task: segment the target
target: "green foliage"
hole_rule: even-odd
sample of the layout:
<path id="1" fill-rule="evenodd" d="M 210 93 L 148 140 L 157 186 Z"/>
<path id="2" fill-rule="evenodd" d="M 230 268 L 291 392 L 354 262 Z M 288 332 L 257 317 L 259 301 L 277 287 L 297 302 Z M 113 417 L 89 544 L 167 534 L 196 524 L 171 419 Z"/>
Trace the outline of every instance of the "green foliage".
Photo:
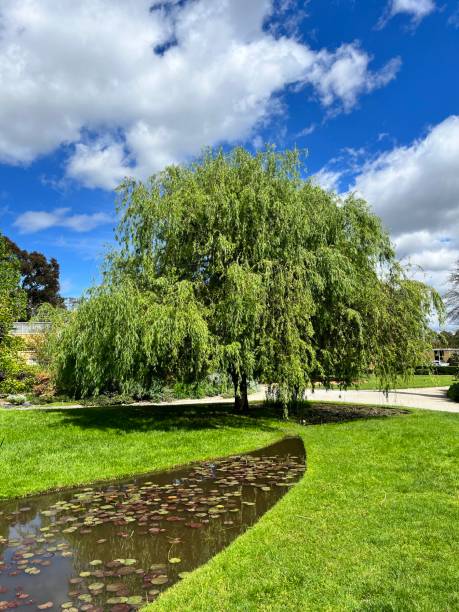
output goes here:
<path id="1" fill-rule="evenodd" d="M 56 259 L 52 258 L 48 261 L 46 257 L 41 253 L 36 251 L 30 252 L 21 249 L 12 241 L 5 237 L 4 239 L 11 253 L 13 253 L 19 262 L 21 278 L 20 283 L 21 288 L 25 291 L 27 298 L 26 318 L 30 318 L 37 310 L 41 304 L 48 303 L 55 306 L 63 306 L 63 300 L 59 294 L 60 285 L 59 282 L 59 265 Z"/>
<path id="2" fill-rule="evenodd" d="M 40 368 L 52 374 L 56 356 L 60 352 L 60 348 L 63 330 L 69 323 L 73 313 L 60 306 L 54 306 L 48 303 L 43 303 L 37 309 L 35 315 L 31 317 L 30 323 L 42 322 L 49 323 L 49 328 L 40 333 L 34 334 L 28 339 L 28 346 L 35 354 L 35 358 Z"/>
<path id="3" fill-rule="evenodd" d="M 128 279 L 121 285 L 105 285 L 94 290 L 63 329 L 56 357 L 58 388 L 77 397 L 89 397 L 104 393 L 141 394 L 152 387 L 158 378 L 165 381 L 172 380 L 174 375 L 183 380 L 199 378 L 206 367 L 208 331 L 188 282 L 172 283 L 167 279 L 158 279 L 154 290 L 140 292 Z"/>
<path id="4" fill-rule="evenodd" d="M 414 374 L 433 374 L 441 376 L 448 375 L 458 375 L 459 369 L 457 366 L 440 366 L 435 365 L 427 367 L 416 367 Z"/>
<path id="5" fill-rule="evenodd" d="M 4 237 L 0 233 L 0 349 L 7 338 L 13 322 L 17 320 L 24 314 L 26 297 L 24 291 L 19 287 L 20 277 L 20 267 L 19 262 L 15 255 L 11 252 Z"/>
<path id="6" fill-rule="evenodd" d="M 452 400 L 456 402 L 459 402 L 459 382 L 457 382 L 452 384 L 449 388 L 447 392 L 447 397 Z"/>
<path id="7" fill-rule="evenodd" d="M 451 366 L 459 366 L 459 353 L 453 353 L 449 359 L 448 360 L 448 364 Z"/>
<path id="8" fill-rule="evenodd" d="M 12 324 L 25 313 L 26 295 L 19 285 L 20 277 L 19 263 L 16 257 L 10 250 L 4 238 L 0 233 L 0 394 L 19 393 L 30 390 L 33 383 L 34 372 L 19 355 L 19 351 L 25 347 L 22 340 L 11 335 Z"/>
<path id="9" fill-rule="evenodd" d="M 247 408 L 247 384 L 251 378 L 271 385 L 274 394 L 285 404 L 300 397 L 309 384 L 319 381 L 328 387 L 333 379 L 344 387 L 372 368 L 386 388 L 397 376 L 409 373 L 422 359 L 432 340 L 427 321 L 432 309 L 442 310 L 438 295 L 423 284 L 409 280 L 395 258 L 387 233 L 364 201 L 351 196 L 343 200 L 300 178 L 304 168 L 298 151 L 276 152 L 272 149 L 252 155 L 240 147 L 228 153 L 208 151 L 201 160 L 186 167 L 170 167 L 143 183 L 127 179 L 120 188 L 118 239 L 121 248 L 107 259 L 103 286 L 92 293 L 65 333 L 59 369 L 61 387 L 84 396 L 102 391 L 129 393 L 130 384 L 149 388 L 155 380 L 188 382 L 202 380 L 208 372 L 219 371 L 231 376 L 238 407 Z"/>
<path id="10" fill-rule="evenodd" d="M 13 395 L 8 395 L 6 399 L 8 403 L 12 404 L 13 405 L 22 405 L 26 403 L 27 399 L 25 395 L 17 394 L 11 394 Z"/>
<path id="11" fill-rule="evenodd" d="M 454 332 L 444 330 L 437 333 L 433 332 L 433 341 L 432 346 L 435 348 L 459 348 L 459 329 Z"/>

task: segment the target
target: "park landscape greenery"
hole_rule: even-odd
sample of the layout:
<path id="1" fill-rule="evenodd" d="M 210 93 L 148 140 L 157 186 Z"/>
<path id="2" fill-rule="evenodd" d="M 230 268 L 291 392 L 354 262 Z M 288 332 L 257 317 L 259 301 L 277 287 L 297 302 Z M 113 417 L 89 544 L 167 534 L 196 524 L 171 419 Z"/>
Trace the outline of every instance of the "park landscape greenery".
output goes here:
<path id="1" fill-rule="evenodd" d="M 306 426 L 278 418 L 277 414 L 262 406 L 251 407 L 248 417 L 234 412 L 231 406 L 169 406 L 160 410 L 149 407 L 32 411 L 0 411 L 0 429 L 7 437 L 1 451 L 0 496 L 10 498 L 44 490 L 166 468 L 178 464 L 242 452 L 265 445 L 287 434 L 301 435 L 307 450 L 307 471 L 304 478 L 250 530 L 219 555 L 161 596 L 151 609 L 166 610 L 226 611 L 237 610 L 454 610 L 458 607 L 457 520 L 457 441 L 459 437 L 459 420 L 455 414 L 410 410 L 406 415 L 364 408 L 310 405 L 305 412 Z"/>
<path id="2" fill-rule="evenodd" d="M 50 323 L 50 332 L 35 340 L 45 394 L 63 393 L 78 400 L 95 396 L 153 398 L 159 385 L 198 385 L 210 380 L 234 392 L 235 405 L 172 407 L 96 407 L 71 410 L 0 411 L 0 500 L 57 488 L 157 470 L 193 461 L 248 451 L 290 434 L 300 435 L 307 450 L 307 474 L 256 526 L 203 567 L 161 596 L 153 606 L 163 610 L 450 610 L 457 608 L 457 506 L 454 502 L 458 474 L 456 453 L 459 422 L 455 414 L 310 404 L 300 402 L 304 390 L 314 384 L 347 386 L 365 377 L 369 385 L 387 388 L 409 376 L 424 362 L 432 340 L 428 318 L 435 309 L 442 316 L 442 303 L 434 290 L 411 279 L 395 257 L 387 232 L 365 202 L 351 195 L 344 200 L 303 179 L 300 152 L 278 153 L 272 149 L 252 155 L 239 147 L 228 153 L 210 151 L 190 166 L 168 168 L 144 183 L 127 180 L 119 187 L 118 247 L 106 256 L 102 283 L 91 290 L 75 313 L 45 303 L 34 316 Z M 18 341 L 7 333 L 26 305 L 17 261 L 0 239 L 0 363 L 5 382 L 19 384 L 25 366 L 17 356 Z M 269 384 L 272 403 L 248 406 L 247 391 L 252 380 Z"/>
<path id="3" fill-rule="evenodd" d="M 443 312 L 440 298 L 432 288 L 411 279 L 396 259 L 387 233 L 364 201 L 351 195 L 343 200 L 302 178 L 302 158 L 298 150 L 279 153 L 271 148 L 253 155 L 239 147 L 227 153 L 207 151 L 201 160 L 185 167 L 171 166 L 144 183 L 126 179 L 119 188 L 119 222 L 116 232 L 118 246 L 106 258 L 102 285 L 93 288 L 73 318 L 58 330 L 59 342 L 54 344 L 52 369 L 57 388 L 77 398 L 114 393 L 147 397 L 158 381 L 196 383 L 213 374 L 231 380 L 237 409 L 248 411 L 248 384 L 252 379 L 269 385 L 271 396 L 287 410 L 312 383 L 348 385 L 371 370 L 382 388 L 388 388 L 424 361 L 432 338 L 428 324 L 431 311 Z"/>

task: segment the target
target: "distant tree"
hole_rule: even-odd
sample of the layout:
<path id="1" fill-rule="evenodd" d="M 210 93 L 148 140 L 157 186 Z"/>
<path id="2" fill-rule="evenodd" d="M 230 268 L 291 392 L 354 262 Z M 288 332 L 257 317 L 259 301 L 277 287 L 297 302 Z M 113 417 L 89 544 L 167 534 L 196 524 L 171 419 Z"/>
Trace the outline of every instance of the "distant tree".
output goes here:
<path id="1" fill-rule="evenodd" d="M 459 330 L 452 332 L 447 330 L 443 330 L 439 332 L 433 332 L 433 342 L 432 344 L 433 348 L 459 348 Z"/>
<path id="2" fill-rule="evenodd" d="M 13 322 L 21 318 L 25 312 L 26 300 L 25 292 L 20 288 L 20 264 L 17 258 L 11 251 L 4 237 L 0 233 L 0 393 L 23 392 L 30 383 L 27 373 L 27 366 L 19 356 L 19 350 L 23 348 L 21 339 L 11 334 Z"/>
<path id="3" fill-rule="evenodd" d="M 450 284 L 450 288 L 446 295 L 446 303 L 448 310 L 448 316 L 451 321 L 459 323 L 459 260 L 457 260 L 455 269 L 451 273 L 449 279 Z"/>
<path id="4" fill-rule="evenodd" d="M 419 364 L 431 342 L 428 320 L 432 309 L 441 310 L 441 302 L 436 292 L 419 282 L 409 280 L 394 255 L 388 235 L 364 201 L 351 196 L 344 200 L 301 178 L 303 170 L 298 151 L 278 153 L 271 149 L 252 155 L 241 147 L 229 152 L 208 152 L 200 161 L 185 167 L 170 167 L 144 183 L 128 180 L 121 184 L 117 238 L 121 247 L 107 259 L 103 285 L 94 291 L 64 332 L 59 370 L 62 383 L 82 394 L 126 386 L 136 380 L 147 386 L 155 377 L 173 376 L 195 380 L 212 370 L 228 373 L 233 381 L 236 408 L 245 412 L 248 408 L 247 387 L 250 378 L 268 384 L 284 406 L 301 397 L 309 384 L 319 381 L 328 387 L 335 381 L 346 387 L 372 367 L 385 388 Z"/>
<path id="5" fill-rule="evenodd" d="M 48 303 L 55 306 L 59 306 L 63 304 L 63 300 L 59 294 L 60 287 L 59 278 L 59 264 L 55 258 L 47 259 L 42 253 L 35 251 L 30 252 L 20 249 L 14 242 L 7 238 L 5 238 L 7 244 L 12 253 L 16 256 L 20 263 L 21 281 L 21 285 L 27 295 L 27 301 L 26 316 L 28 320 L 37 310 L 40 305 L 44 303 Z"/>
<path id="6" fill-rule="evenodd" d="M 3 342 L 5 343 L 12 326 L 13 322 L 24 315 L 26 299 L 25 293 L 20 286 L 20 264 L 19 260 L 9 247 L 9 240 L 0 234 L 0 350 Z"/>

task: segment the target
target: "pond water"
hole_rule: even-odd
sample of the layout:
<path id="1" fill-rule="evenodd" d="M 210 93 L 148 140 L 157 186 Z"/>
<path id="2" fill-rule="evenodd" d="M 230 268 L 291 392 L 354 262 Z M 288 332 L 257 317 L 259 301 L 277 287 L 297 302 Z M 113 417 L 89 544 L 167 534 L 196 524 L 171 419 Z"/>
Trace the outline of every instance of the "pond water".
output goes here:
<path id="1" fill-rule="evenodd" d="M 187 467 L 125 480 L 0 503 L 0 610 L 18 608 L 100 611 L 127 612 L 154 600 L 162 591 L 208 560 L 256 521 L 285 494 L 291 486 L 301 478 L 305 469 L 305 450 L 300 438 L 287 438 L 279 442 L 254 452 L 213 461 L 193 464 Z"/>

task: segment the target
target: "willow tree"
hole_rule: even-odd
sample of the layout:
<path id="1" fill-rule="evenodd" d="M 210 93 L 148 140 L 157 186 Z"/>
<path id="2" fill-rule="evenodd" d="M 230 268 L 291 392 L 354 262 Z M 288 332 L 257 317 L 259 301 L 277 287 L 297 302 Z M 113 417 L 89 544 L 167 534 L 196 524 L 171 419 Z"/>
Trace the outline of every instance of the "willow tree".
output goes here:
<path id="1" fill-rule="evenodd" d="M 438 303 L 434 290 L 408 279 L 395 257 L 386 231 L 364 201 L 351 196 L 344 200 L 301 178 L 302 162 L 298 151 L 278 153 L 271 149 L 253 155 L 239 147 L 228 153 L 210 151 L 192 165 L 168 167 L 145 182 L 126 180 L 120 187 L 118 239 L 120 248 L 109 260 L 102 292 L 107 305 L 99 310 L 111 330 L 102 333 L 123 336 L 115 342 L 120 353 L 106 354 L 110 341 L 103 342 L 92 334 L 90 351 L 81 346 L 89 322 L 75 337 L 73 370 L 99 373 L 104 358 L 110 363 L 98 379 L 101 389 L 129 352 L 129 363 L 123 366 L 122 378 L 153 376 L 167 371 L 194 378 L 216 369 L 228 373 L 233 381 L 236 407 L 247 410 L 247 381 L 253 378 L 272 386 L 284 404 L 300 396 L 309 385 L 319 380 L 328 387 L 333 380 L 345 386 L 373 367 L 386 386 L 420 361 L 429 341 L 428 315 Z M 127 287 L 136 304 L 122 320 L 131 321 L 117 330 L 116 318 L 110 324 L 109 306 Z M 83 352 L 91 364 L 90 369 L 77 360 Z M 90 316 L 90 305 L 79 317 Z"/>

